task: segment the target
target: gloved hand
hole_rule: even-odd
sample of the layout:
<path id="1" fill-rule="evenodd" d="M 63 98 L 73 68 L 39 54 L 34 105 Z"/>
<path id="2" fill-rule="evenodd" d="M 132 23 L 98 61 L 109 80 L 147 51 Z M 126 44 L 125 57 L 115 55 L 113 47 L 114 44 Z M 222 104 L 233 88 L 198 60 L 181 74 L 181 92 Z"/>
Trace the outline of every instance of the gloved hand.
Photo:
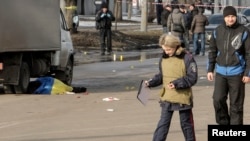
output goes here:
<path id="1" fill-rule="evenodd" d="M 110 19 L 111 16 L 108 12 L 107 17 L 109 17 Z"/>
<path id="2" fill-rule="evenodd" d="M 103 13 L 101 16 L 101 18 L 105 17 L 107 15 Z"/>

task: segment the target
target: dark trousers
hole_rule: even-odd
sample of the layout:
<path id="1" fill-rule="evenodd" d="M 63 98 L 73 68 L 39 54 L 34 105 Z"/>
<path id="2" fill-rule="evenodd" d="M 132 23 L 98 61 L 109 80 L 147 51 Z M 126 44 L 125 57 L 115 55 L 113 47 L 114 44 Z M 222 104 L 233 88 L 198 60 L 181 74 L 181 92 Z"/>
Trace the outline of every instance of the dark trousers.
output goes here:
<path id="1" fill-rule="evenodd" d="M 107 47 L 107 52 L 112 52 L 112 33 L 111 29 L 100 29 L 100 37 L 101 49 L 102 53 L 105 53 Z"/>
<path id="2" fill-rule="evenodd" d="M 154 141 L 165 141 L 167 137 L 168 132 L 170 127 L 171 121 L 174 111 L 170 111 L 167 105 L 163 103 L 164 104 L 161 104 L 162 109 L 161 113 L 161 117 L 158 123 L 158 125 L 154 133 L 153 140 Z M 192 109 L 189 109 L 185 110 L 180 110 L 179 113 L 181 128 L 185 138 L 185 141 L 193 141 L 197 140 L 195 138 L 194 124 L 193 119 Z"/>
<path id="3" fill-rule="evenodd" d="M 157 23 L 160 24 L 161 24 L 161 14 L 163 10 L 162 4 L 158 4 L 156 5 L 156 9 Z"/>
<path id="4" fill-rule="evenodd" d="M 216 122 L 220 125 L 242 125 L 243 123 L 243 109 L 245 93 L 245 85 L 242 81 L 242 77 L 241 75 L 235 76 L 224 76 L 217 73 L 215 79 L 215 85 L 213 97 L 213 103 L 214 105 Z M 229 112 L 227 102 L 228 96 L 229 94 Z"/>

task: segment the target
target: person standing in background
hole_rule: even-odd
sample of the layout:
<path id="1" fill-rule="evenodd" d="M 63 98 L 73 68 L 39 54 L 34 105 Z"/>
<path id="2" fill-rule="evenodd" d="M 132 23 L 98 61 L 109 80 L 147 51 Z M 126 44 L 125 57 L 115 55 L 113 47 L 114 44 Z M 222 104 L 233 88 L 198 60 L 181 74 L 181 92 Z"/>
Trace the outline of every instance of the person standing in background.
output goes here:
<path id="1" fill-rule="evenodd" d="M 177 37 L 181 40 L 182 44 L 182 47 L 185 47 L 184 38 L 184 33 L 187 31 L 186 28 L 185 20 L 183 14 L 180 12 L 179 7 L 178 5 L 174 5 L 173 7 L 173 11 L 168 17 L 168 22 L 167 22 L 169 34 L 171 34 Z M 174 26 L 175 24 L 181 26 L 182 30 L 183 31 L 174 31 Z"/>
<path id="2" fill-rule="evenodd" d="M 189 10 L 191 13 L 192 17 L 193 17 L 198 14 L 198 10 L 197 6 L 196 8 L 194 4 L 190 4 L 189 6 Z M 191 18 L 191 20 L 192 20 L 192 19 Z"/>
<path id="3" fill-rule="evenodd" d="M 98 29 L 100 30 L 100 37 L 101 51 L 101 55 L 105 55 L 105 51 L 107 50 L 107 54 L 110 55 L 112 54 L 112 30 L 111 32 L 112 21 L 116 20 L 115 19 L 112 12 L 109 10 L 108 9 L 108 5 L 105 3 L 103 3 L 101 7 L 101 10 L 97 12 L 96 19 L 96 23 L 97 21 L 99 25 Z M 106 41 L 107 39 L 107 43 Z"/>
<path id="4" fill-rule="evenodd" d="M 205 54 L 205 26 L 209 24 L 207 17 L 204 15 L 203 14 L 203 9 L 198 9 L 199 12 L 198 15 L 195 15 L 192 22 L 191 27 L 191 31 L 193 35 L 194 39 L 193 37 L 193 44 L 194 46 L 193 51 L 193 55 L 199 55 L 201 50 L 201 55 L 204 56 Z M 201 48 L 202 49 L 198 50 L 199 39 L 201 40 L 200 43 Z"/>
<path id="5" fill-rule="evenodd" d="M 185 48 L 188 52 L 189 50 L 189 46 L 190 48 L 189 41 L 189 29 L 190 31 L 192 20 L 191 22 L 192 17 L 191 13 L 187 10 L 185 5 L 180 5 L 180 9 L 181 13 L 183 13 L 184 18 L 185 22 L 185 28 L 187 29 L 184 34 L 183 37 L 185 45 Z"/>
<path id="6" fill-rule="evenodd" d="M 189 11 L 191 14 L 191 23 L 193 20 L 194 16 L 198 14 L 198 10 L 197 6 L 196 8 L 194 4 L 190 4 L 189 7 Z M 190 42 L 193 42 L 194 36 L 191 31 L 192 30 L 189 30 L 190 32 L 191 37 Z M 200 50 L 200 44 L 198 44 L 197 51 L 196 53 L 197 55 L 199 51 L 198 50 Z"/>
<path id="7" fill-rule="evenodd" d="M 163 33 L 168 33 L 168 29 L 167 25 L 168 27 L 167 23 L 168 17 L 172 11 L 172 9 L 171 5 L 168 4 L 164 6 L 164 9 L 161 15 L 161 23 L 163 27 Z"/>
<path id="8" fill-rule="evenodd" d="M 156 9 L 157 23 L 159 25 L 161 25 L 161 14 L 163 11 L 163 9 L 162 0 L 158 0 L 154 1 L 156 2 Z"/>

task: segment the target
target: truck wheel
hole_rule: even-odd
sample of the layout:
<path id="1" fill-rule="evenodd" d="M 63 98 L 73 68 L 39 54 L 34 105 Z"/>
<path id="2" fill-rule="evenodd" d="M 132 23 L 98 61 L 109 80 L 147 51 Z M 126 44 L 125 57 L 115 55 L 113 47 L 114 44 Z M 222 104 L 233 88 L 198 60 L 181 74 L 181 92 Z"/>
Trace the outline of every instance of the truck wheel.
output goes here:
<path id="1" fill-rule="evenodd" d="M 3 84 L 3 89 L 5 94 L 14 94 L 15 93 L 14 88 L 14 86 L 9 84 Z"/>
<path id="2" fill-rule="evenodd" d="M 55 78 L 59 79 L 59 80 L 68 85 L 71 85 L 73 77 L 73 64 L 72 60 L 69 60 L 66 67 L 65 71 L 57 71 L 55 74 Z"/>
<path id="3" fill-rule="evenodd" d="M 27 93 L 28 86 L 30 81 L 30 70 L 28 64 L 25 62 L 23 62 L 20 69 L 19 83 L 18 85 L 14 85 L 14 89 L 16 94 L 23 94 Z"/>

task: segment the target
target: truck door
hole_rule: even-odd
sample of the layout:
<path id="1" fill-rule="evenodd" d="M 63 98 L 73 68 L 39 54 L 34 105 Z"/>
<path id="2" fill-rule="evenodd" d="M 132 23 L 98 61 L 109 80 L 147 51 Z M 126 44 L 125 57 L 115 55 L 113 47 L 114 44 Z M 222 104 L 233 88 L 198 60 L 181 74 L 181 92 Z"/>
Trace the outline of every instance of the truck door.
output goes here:
<path id="1" fill-rule="evenodd" d="M 60 12 L 61 22 L 61 44 L 60 61 L 60 67 L 64 68 L 66 65 L 68 61 L 70 55 L 73 54 L 73 45 L 69 29 L 68 28 L 67 24 L 62 11 Z"/>

